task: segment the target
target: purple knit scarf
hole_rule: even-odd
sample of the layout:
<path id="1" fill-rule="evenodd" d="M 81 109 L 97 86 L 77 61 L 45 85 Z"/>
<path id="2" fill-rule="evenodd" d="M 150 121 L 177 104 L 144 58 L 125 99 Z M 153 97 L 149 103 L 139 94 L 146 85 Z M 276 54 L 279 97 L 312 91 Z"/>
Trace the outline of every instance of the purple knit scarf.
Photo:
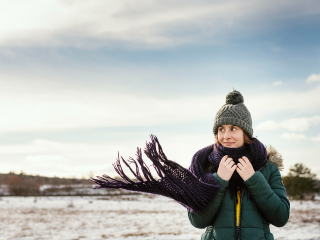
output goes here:
<path id="1" fill-rule="evenodd" d="M 213 165 L 210 170 L 211 173 L 217 172 L 221 159 L 226 155 L 231 158 L 232 158 L 236 165 L 239 163 L 239 158 L 246 156 L 249 160 L 253 167 L 256 172 L 266 163 L 267 159 L 267 152 L 265 146 L 257 139 L 253 139 L 253 144 L 245 144 L 244 146 L 237 148 L 228 148 L 223 146 L 219 144 L 213 144 L 213 150 L 209 156 L 208 155 L 209 163 Z M 243 179 L 240 176 L 236 170 L 235 170 L 229 182 L 229 186 L 231 198 L 234 198 L 239 187 L 242 191 L 245 187 Z"/>
<path id="2" fill-rule="evenodd" d="M 266 149 L 262 143 L 255 139 L 253 144 L 247 145 L 246 143 L 243 147 L 237 148 L 227 148 L 217 144 L 210 145 L 200 150 L 194 154 L 189 171 L 175 162 L 167 159 L 156 136 L 151 135 L 151 142 L 147 142 L 144 152 L 152 162 L 158 176 L 156 180 L 152 175 L 149 168 L 143 160 L 141 149 L 137 148 L 136 160 L 130 157 L 127 161 L 118 155 L 118 159 L 113 165 L 116 171 L 121 176 L 122 181 L 110 177 L 106 175 L 91 179 L 97 184 L 96 189 L 101 188 L 120 188 L 135 191 L 162 195 L 174 199 L 192 212 L 200 212 L 214 197 L 219 189 L 219 185 L 212 173 L 216 172 L 222 157 L 226 155 L 232 158 L 237 163 L 239 157 L 247 156 L 256 171 L 260 169 L 267 161 L 267 154 Z M 235 189 L 236 186 L 244 187 L 239 175 L 238 176 L 236 170 L 230 181 L 230 188 Z M 135 182 L 125 175 L 120 162 L 120 158 L 136 178 Z M 206 170 L 210 162 L 212 166 L 209 174 Z M 134 165 L 134 169 L 130 166 Z M 140 168 L 142 172 L 140 175 Z"/>

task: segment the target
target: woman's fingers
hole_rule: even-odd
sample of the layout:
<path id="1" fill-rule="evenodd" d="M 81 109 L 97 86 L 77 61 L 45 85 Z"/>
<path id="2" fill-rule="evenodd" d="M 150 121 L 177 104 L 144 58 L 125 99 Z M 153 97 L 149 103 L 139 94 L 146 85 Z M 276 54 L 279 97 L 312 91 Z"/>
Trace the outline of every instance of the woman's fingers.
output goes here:
<path id="1" fill-rule="evenodd" d="M 250 161 L 247 157 L 243 156 L 242 158 L 245 163 L 252 166 L 251 162 Z"/>
<path id="2" fill-rule="evenodd" d="M 236 166 L 236 165 L 232 158 L 228 158 L 227 161 L 228 165 L 227 166 L 230 170 L 231 168 L 232 174 L 234 172 L 234 168 L 232 167 Z"/>
<path id="3" fill-rule="evenodd" d="M 229 164 L 234 161 L 233 160 L 232 158 L 228 158 L 226 161 L 226 164 L 229 165 L 231 165 Z"/>
<path id="4" fill-rule="evenodd" d="M 221 159 L 221 160 L 219 167 L 217 171 L 218 176 L 225 180 L 229 181 L 234 172 L 237 168 L 237 164 L 233 161 L 234 160 L 226 155 Z"/>
<path id="5" fill-rule="evenodd" d="M 246 162 L 241 158 L 239 158 L 238 161 L 239 163 L 237 165 L 245 166 Z"/>
<path id="6" fill-rule="evenodd" d="M 228 158 L 228 155 L 225 155 L 221 160 L 221 162 L 225 162 Z"/>
<path id="7" fill-rule="evenodd" d="M 243 156 L 242 159 L 246 161 L 250 161 L 249 160 L 246 156 Z"/>
<path id="8" fill-rule="evenodd" d="M 237 169 L 237 165 L 235 164 L 234 164 L 231 169 L 232 169 L 232 173 L 233 172 Z"/>
<path id="9" fill-rule="evenodd" d="M 225 155 L 221 160 L 220 165 L 224 165 L 227 166 L 230 162 L 231 160 L 232 162 L 232 158 L 229 158 L 228 155 Z"/>
<path id="10" fill-rule="evenodd" d="M 241 171 L 242 171 L 244 167 L 245 166 L 241 165 L 241 163 L 238 163 L 237 166 Z"/>
<path id="11" fill-rule="evenodd" d="M 245 181 L 251 177 L 255 172 L 253 168 L 251 163 L 247 157 L 243 157 L 238 160 L 240 162 L 237 165 L 237 169 L 236 169 L 238 173 L 244 181 Z"/>
<path id="12" fill-rule="evenodd" d="M 221 160 L 219 166 L 224 165 L 226 166 L 228 163 L 228 155 L 225 155 Z"/>

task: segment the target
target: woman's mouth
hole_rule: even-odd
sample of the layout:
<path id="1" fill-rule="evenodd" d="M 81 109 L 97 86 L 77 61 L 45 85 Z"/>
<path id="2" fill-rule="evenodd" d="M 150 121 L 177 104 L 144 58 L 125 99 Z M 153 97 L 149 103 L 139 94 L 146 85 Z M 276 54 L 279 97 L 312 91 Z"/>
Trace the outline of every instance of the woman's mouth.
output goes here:
<path id="1" fill-rule="evenodd" d="M 235 143 L 233 142 L 224 142 L 225 145 L 229 146 Z"/>

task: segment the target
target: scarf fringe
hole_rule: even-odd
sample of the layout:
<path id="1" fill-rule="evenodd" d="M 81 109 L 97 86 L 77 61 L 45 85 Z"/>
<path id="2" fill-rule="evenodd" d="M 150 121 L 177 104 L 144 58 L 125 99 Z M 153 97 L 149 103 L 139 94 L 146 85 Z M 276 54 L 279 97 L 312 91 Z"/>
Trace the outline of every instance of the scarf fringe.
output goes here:
<path id="1" fill-rule="evenodd" d="M 117 188 L 127 189 L 127 190 L 157 194 L 172 198 L 192 212 L 199 212 L 214 198 L 219 188 L 217 181 L 214 185 L 203 182 L 194 175 L 189 170 L 184 168 L 175 162 L 167 159 L 156 136 L 150 135 L 151 142 L 147 142 L 144 151 L 146 155 L 152 162 L 159 179 L 153 177 L 149 168 L 143 160 L 141 148 L 137 148 L 136 156 L 136 160 L 130 157 L 127 161 L 120 157 L 118 152 L 118 158 L 113 165 L 114 169 L 123 180 L 114 179 L 107 175 L 99 176 L 90 179 L 99 186 L 94 187 L 95 189 L 104 188 L 112 189 Z M 133 181 L 125 174 L 121 165 L 121 160 L 135 177 L 138 181 Z M 129 165 L 134 164 L 134 169 Z M 140 168 L 143 175 L 143 178 L 140 173 Z"/>
<path id="2" fill-rule="evenodd" d="M 111 177 L 107 175 L 99 176 L 96 178 L 91 178 L 92 181 L 99 185 L 94 187 L 95 189 L 104 188 L 124 188 L 132 184 L 151 182 L 155 182 L 159 181 L 159 179 L 156 180 L 152 175 L 151 171 L 142 158 L 142 153 L 141 148 L 137 148 L 136 157 L 137 157 L 135 161 L 131 156 L 127 161 L 122 157 L 118 155 L 116 162 L 112 164 L 115 170 L 122 180 L 118 180 Z M 164 164 L 170 165 L 169 161 L 166 157 L 162 150 L 161 146 L 156 136 L 151 135 L 151 143 L 146 143 L 146 147 L 144 151 L 148 158 L 153 162 L 153 166 L 160 180 L 163 179 L 165 175 L 165 169 Z M 138 181 L 136 182 L 132 180 L 125 174 L 123 169 L 121 165 L 121 160 L 131 172 Z M 134 164 L 135 170 L 131 168 L 130 164 Z M 140 173 L 140 167 L 144 177 L 144 180 Z M 157 145 L 158 147 L 159 154 L 157 151 Z"/>

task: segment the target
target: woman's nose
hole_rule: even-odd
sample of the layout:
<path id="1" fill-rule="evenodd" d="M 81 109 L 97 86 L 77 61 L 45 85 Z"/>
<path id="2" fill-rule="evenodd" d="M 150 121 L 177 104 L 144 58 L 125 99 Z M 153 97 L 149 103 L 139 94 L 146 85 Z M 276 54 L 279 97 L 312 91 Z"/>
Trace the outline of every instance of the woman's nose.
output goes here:
<path id="1" fill-rule="evenodd" d="M 225 131 L 224 138 L 227 139 L 231 137 L 230 132 L 229 131 Z"/>

